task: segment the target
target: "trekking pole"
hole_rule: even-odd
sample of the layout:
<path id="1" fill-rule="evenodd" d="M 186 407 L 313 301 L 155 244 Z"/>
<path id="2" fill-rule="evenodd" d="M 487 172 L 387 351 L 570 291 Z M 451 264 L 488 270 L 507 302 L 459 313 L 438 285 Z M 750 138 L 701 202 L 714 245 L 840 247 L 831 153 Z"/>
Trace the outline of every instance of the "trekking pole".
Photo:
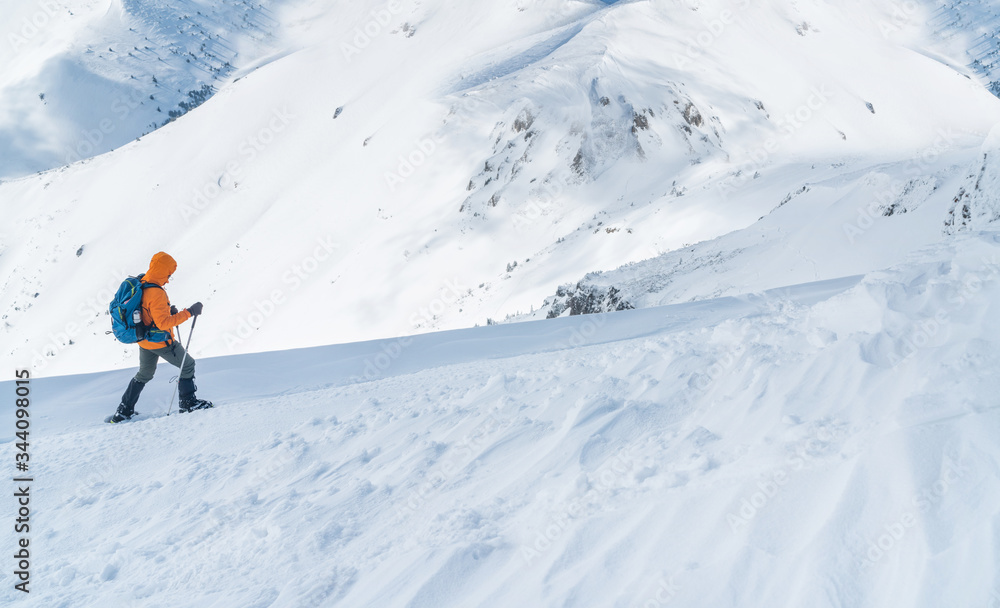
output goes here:
<path id="1" fill-rule="evenodd" d="M 194 315 L 191 328 L 189 332 L 189 336 L 180 367 L 181 373 L 183 372 L 183 366 L 186 361 L 191 340 L 198 316 L 199 315 Z M 173 392 L 168 409 L 167 416 L 169 416 L 171 412 L 174 399 L 177 394 L 179 385 L 179 375 L 178 377 L 178 381 Z"/>

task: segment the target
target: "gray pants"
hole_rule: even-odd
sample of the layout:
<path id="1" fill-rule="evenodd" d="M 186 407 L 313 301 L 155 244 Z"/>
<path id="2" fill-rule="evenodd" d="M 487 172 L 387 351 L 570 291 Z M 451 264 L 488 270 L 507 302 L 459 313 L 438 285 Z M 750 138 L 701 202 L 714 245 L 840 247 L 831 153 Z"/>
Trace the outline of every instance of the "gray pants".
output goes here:
<path id="1" fill-rule="evenodd" d="M 173 344 L 159 349 L 149 350 L 140 347 L 140 363 L 139 370 L 135 377 L 135 381 L 145 384 L 154 377 L 158 360 L 162 358 L 176 367 L 180 367 L 185 351 L 181 344 L 174 342 Z M 194 377 L 195 367 L 195 360 L 188 354 L 180 373 L 180 379 L 190 379 Z"/>

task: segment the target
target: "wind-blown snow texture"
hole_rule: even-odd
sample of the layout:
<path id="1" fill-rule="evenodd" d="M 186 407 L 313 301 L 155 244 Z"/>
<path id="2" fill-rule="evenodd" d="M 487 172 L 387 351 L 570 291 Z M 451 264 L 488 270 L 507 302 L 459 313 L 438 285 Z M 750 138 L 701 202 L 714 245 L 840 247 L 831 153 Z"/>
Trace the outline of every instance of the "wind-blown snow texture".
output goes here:
<path id="1" fill-rule="evenodd" d="M 1000 315 L 1000 144 L 995 3 L 714 0 L 403 2 L 63 2 L 3 3 L 0 78 L 0 376 L 32 368 L 32 594 L 14 591 L 5 566 L 0 601 L 35 607 L 251 608 L 402 607 L 889 607 L 992 606 L 1000 603 L 1000 558 L 996 525 Z M 165 418 L 172 369 L 163 369 L 141 396 L 138 421 L 104 426 L 134 370 L 136 353 L 105 335 L 110 294 L 158 250 L 170 251 L 180 264 L 168 288 L 174 304 L 206 303 L 193 343 L 201 396 L 216 401 L 217 409 Z M 14 461 L 13 399 L 1 399 L 0 462 Z M 15 510 L 12 492 L 2 492 L 0 517 Z"/>
<path id="2" fill-rule="evenodd" d="M 119 372 L 36 380 L 36 510 L 32 537 L 38 560 L 30 606 L 403 606 L 464 607 L 525 606 L 988 606 L 996 597 L 997 414 L 1000 280 L 1000 237 L 978 232 L 915 256 L 904 266 L 872 275 L 748 296 L 610 314 L 429 334 L 411 339 L 202 360 L 199 383 L 218 408 L 197 414 L 151 418 L 112 428 L 97 422 L 129 375 Z M 160 415 L 170 390 L 163 370 L 139 405 L 143 412 Z M 13 451 L 10 441 L 1 448 L 4 462 Z M 16 599 L 9 585 L 0 597 Z"/>

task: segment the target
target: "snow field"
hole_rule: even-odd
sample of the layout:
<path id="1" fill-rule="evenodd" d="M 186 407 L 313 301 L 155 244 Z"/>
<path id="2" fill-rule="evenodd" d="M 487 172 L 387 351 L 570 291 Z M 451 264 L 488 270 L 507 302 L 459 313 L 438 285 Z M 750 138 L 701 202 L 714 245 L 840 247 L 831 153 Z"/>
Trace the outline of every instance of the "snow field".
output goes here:
<path id="1" fill-rule="evenodd" d="M 961 7 L 923 3 L 498 1 L 293 3 L 43 3 L 12 6 L 0 46 L 37 17 L 37 32 L 0 50 L 0 309 L 3 370 L 33 369 L 32 595 L 0 586 L 0 600 L 35 607 L 434 607 L 887 607 L 993 606 L 1000 598 L 996 536 L 1000 237 L 990 229 L 997 213 L 995 162 L 1000 106 L 978 75 L 992 74 L 983 43 L 993 12 L 984 6 L 963 26 Z M 164 418 L 173 370 L 161 369 L 138 403 L 145 418 L 115 428 L 102 424 L 134 371 L 136 353 L 104 336 L 109 293 L 161 248 L 181 262 L 169 293 L 179 307 L 201 299 L 207 308 L 193 343 L 201 395 L 217 402 L 215 410 Z M 533 309 L 560 285 L 585 277 L 583 285 L 616 290 L 640 310 L 471 328 Z M 150 124 L 210 81 L 218 93 L 175 121 L 133 142 Z M 14 459 L 13 426 L 0 425 L 0 461 Z M 12 404 L 0 398 L 0 420 L 13 420 Z M 0 513 L 15 513 L 14 497 L 5 492 Z"/>
<path id="2" fill-rule="evenodd" d="M 388 348 L 384 342 L 199 361 L 201 394 L 216 400 L 217 410 L 108 427 L 96 422 L 110 407 L 100 397 L 122 390 L 127 372 L 37 381 L 36 398 L 65 405 L 36 423 L 38 592 L 24 605 L 53 606 L 563 606 L 893 606 L 988 605 L 995 582 L 993 510 L 997 497 L 995 379 L 1000 251 L 995 233 L 977 233 L 918 254 L 905 265 L 857 279 L 700 303 L 551 321 L 546 345 L 522 323 L 413 337 L 374 381 L 355 375 Z M 169 395 L 162 370 L 138 408 L 154 414 Z M 282 383 L 282 367 L 298 359 L 299 376 Z"/>
<path id="3" fill-rule="evenodd" d="M 944 143 L 961 166 L 971 166 L 985 136 L 1000 119 L 998 100 L 953 62 L 928 56 L 937 39 L 914 14 L 887 37 L 878 26 L 893 19 L 893 3 L 822 4 L 629 2 L 612 4 L 554 0 L 471 4 L 364 2 L 330 8 L 308 3 L 235 4 L 217 7 L 116 4 L 127 24 L 97 3 L 66 22 L 75 42 L 52 62 L 39 49 L 60 31 L 54 24 L 15 57 L 23 75 L 0 93 L 26 119 L 0 118 L 0 132 L 52 123 L 55 103 L 110 108 L 89 95 L 88 73 L 143 92 L 143 113 L 169 77 L 183 97 L 228 60 L 233 71 L 212 81 L 218 92 L 195 110 L 144 137 L 114 114 L 86 117 L 16 158 L 72 146 L 106 117 L 125 140 L 115 150 L 37 175 L 20 173 L 0 185 L 3 354 L 10 363 L 27 350 L 44 376 L 88 372 L 131 365 L 131 353 L 104 338 L 105 317 L 83 305 L 113 273 L 138 273 L 154 251 L 167 250 L 181 263 L 170 296 L 184 306 L 201 299 L 218 322 L 204 326 L 205 355 L 220 356 L 394 337 L 421 331 L 475 326 L 535 309 L 562 284 L 747 228 L 781 204 L 806 214 L 833 205 L 848 215 L 871 202 L 839 199 L 871 191 L 870 173 L 932 179 L 948 168 L 912 162 Z M 660 305 L 872 271 L 901 261 L 899 256 L 934 241 L 925 231 L 896 230 L 898 216 L 870 234 L 894 233 L 879 246 L 849 249 L 850 269 L 808 273 L 809 252 L 795 268 L 776 266 L 766 279 L 670 293 Z M 104 50 L 104 39 L 130 26 L 129 36 L 148 37 L 169 64 Z M 826 243 L 825 223 L 791 227 L 778 220 L 754 237 L 783 249 L 786 228 L 807 243 Z M 58 75 L 61 90 L 40 87 L 39 79 L 90 45 L 82 81 Z M 293 290 L 286 274 L 310 256 L 319 241 L 336 243 L 335 252 Z M 463 285 L 463 295 L 430 319 L 413 314 L 432 305 L 449 282 Z M 685 266 L 685 275 L 703 286 L 715 279 L 714 263 Z M 257 324 L 248 320 L 279 289 L 284 302 Z M 945 222 L 948 210 L 933 205 L 920 229 Z M 930 180 L 911 195 L 939 197 Z M 315 301 L 323 301 L 328 313 L 315 320 Z M 311 332 L 300 330 L 304 318 L 314 319 Z M 362 50 L 355 40 L 359 31 L 369 39 Z M 42 141 L 25 135 L 9 142 Z"/>

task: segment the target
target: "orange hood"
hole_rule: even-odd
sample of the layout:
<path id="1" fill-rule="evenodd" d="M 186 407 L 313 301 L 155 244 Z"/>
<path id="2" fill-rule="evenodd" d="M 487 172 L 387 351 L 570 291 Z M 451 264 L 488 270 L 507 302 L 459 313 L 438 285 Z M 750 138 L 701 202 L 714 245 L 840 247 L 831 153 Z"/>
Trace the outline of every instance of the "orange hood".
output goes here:
<path id="1" fill-rule="evenodd" d="M 143 278 L 143 282 L 151 283 L 162 286 L 168 282 L 169 278 L 177 268 L 177 263 L 170 255 L 164 252 L 158 252 L 152 257 L 148 271 Z"/>

